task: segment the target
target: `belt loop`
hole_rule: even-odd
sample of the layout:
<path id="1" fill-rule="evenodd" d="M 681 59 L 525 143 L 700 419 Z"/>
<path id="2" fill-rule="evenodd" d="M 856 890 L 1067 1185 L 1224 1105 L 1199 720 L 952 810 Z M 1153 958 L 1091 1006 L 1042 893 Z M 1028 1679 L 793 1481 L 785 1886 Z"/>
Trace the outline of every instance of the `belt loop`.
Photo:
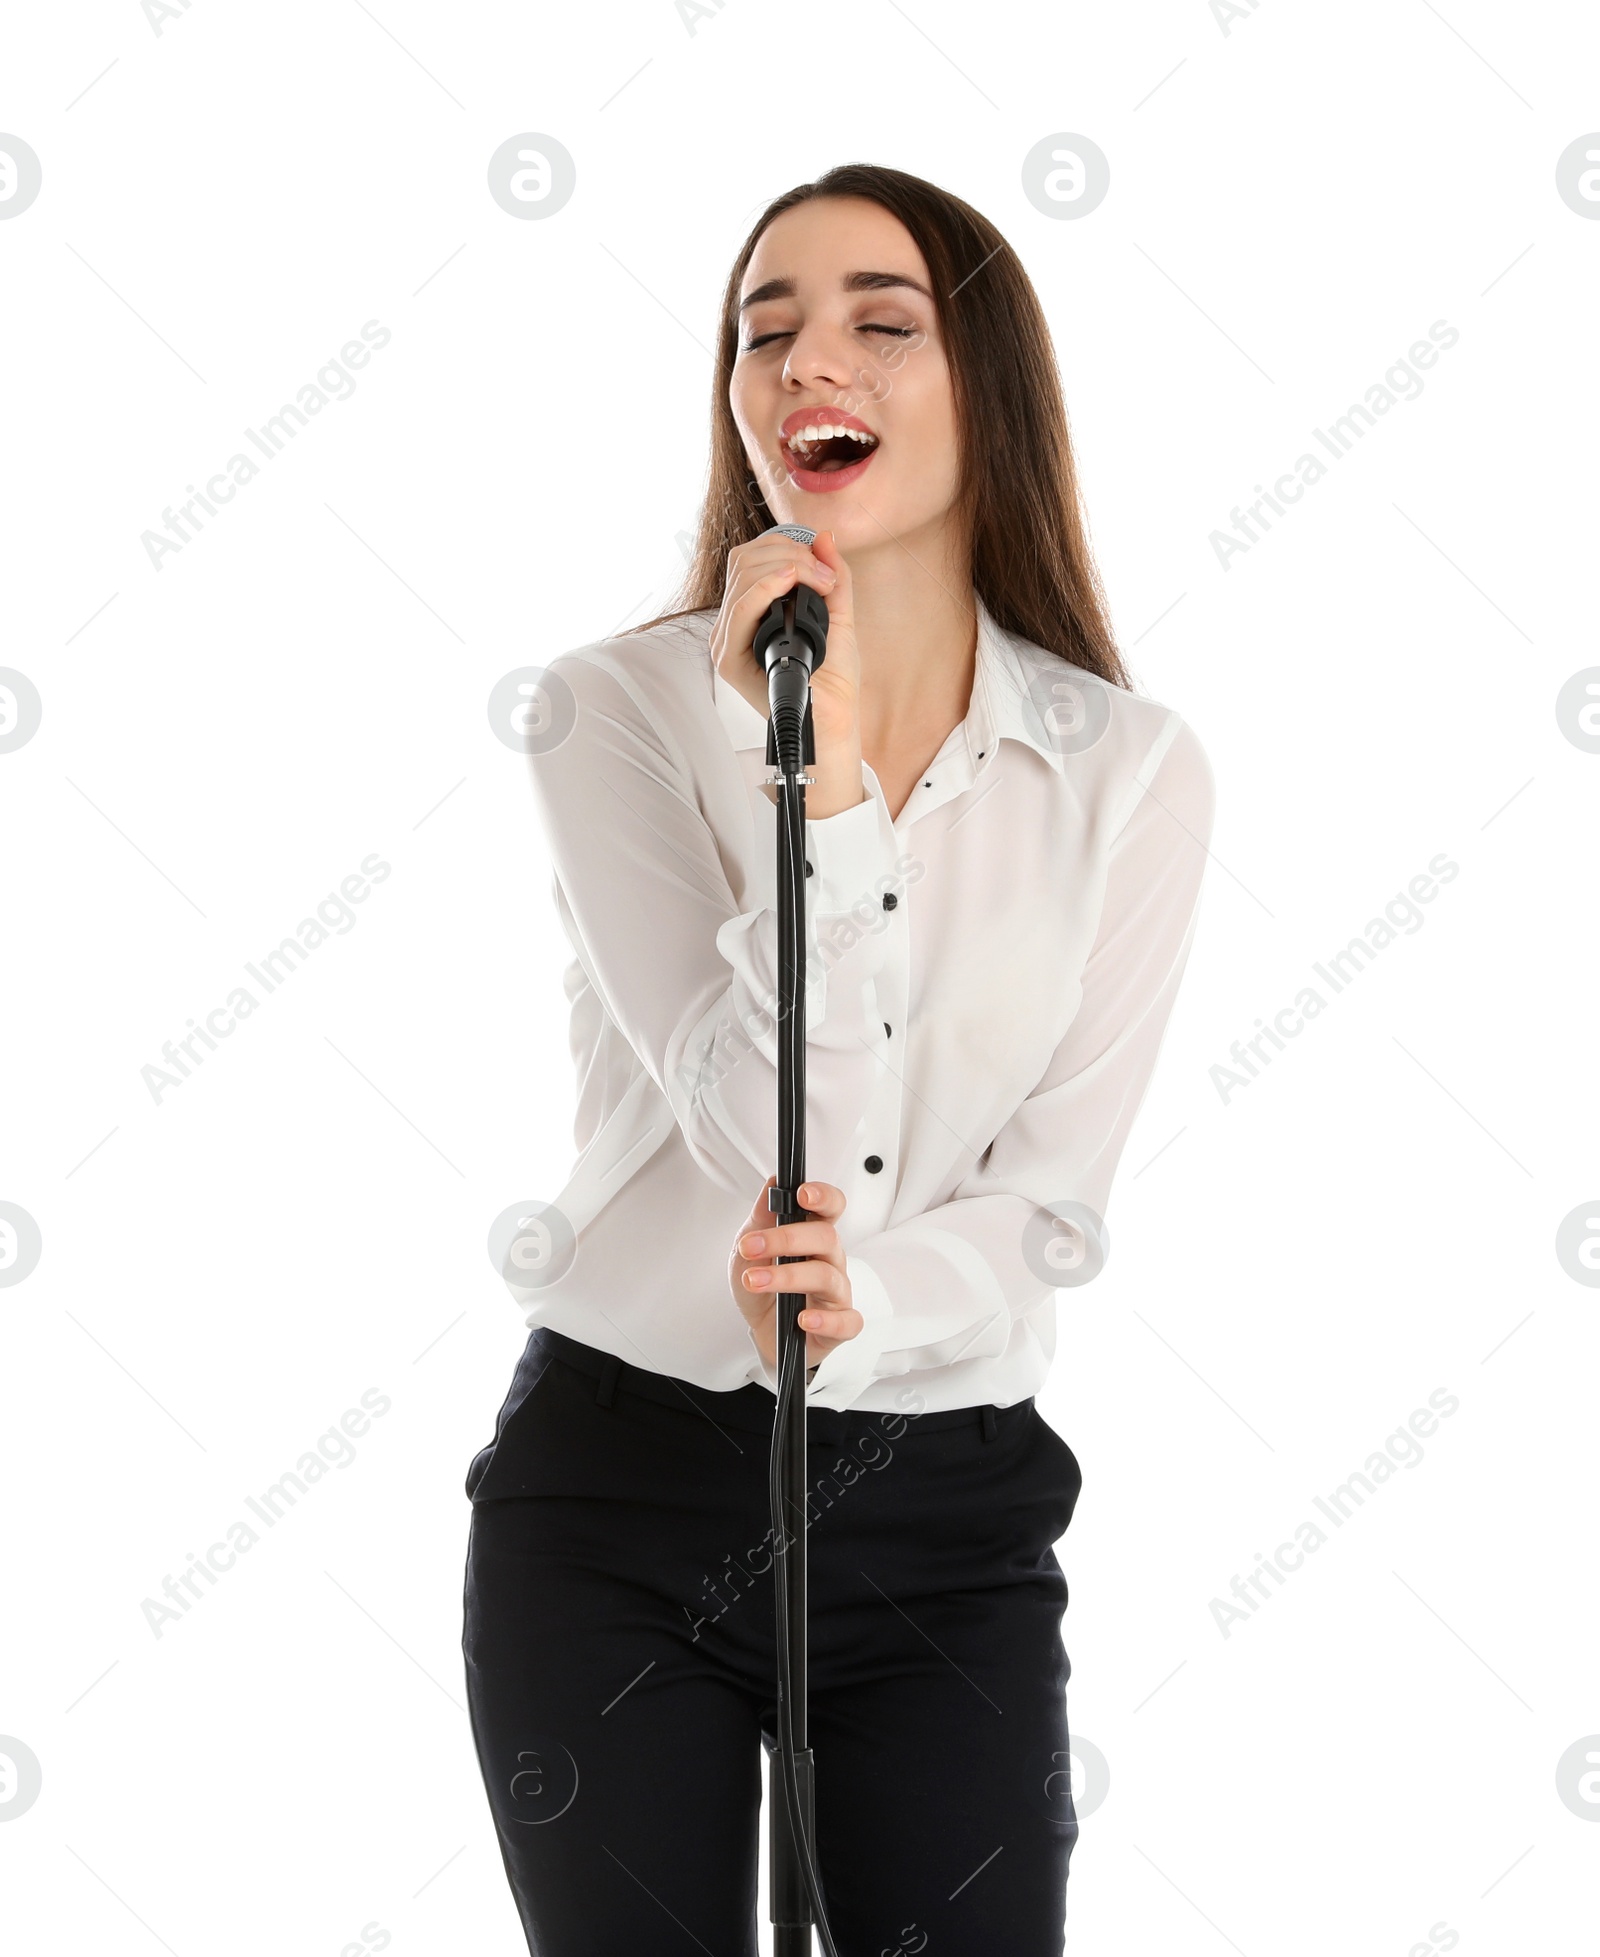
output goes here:
<path id="1" fill-rule="evenodd" d="M 982 1436 L 985 1442 L 993 1442 L 998 1435 L 996 1408 L 991 1404 L 985 1404 L 980 1409 Z"/>
<path id="2" fill-rule="evenodd" d="M 596 1392 L 597 1405 L 608 1408 L 613 1404 L 618 1379 L 623 1363 L 616 1355 L 607 1355 L 599 1380 Z"/>

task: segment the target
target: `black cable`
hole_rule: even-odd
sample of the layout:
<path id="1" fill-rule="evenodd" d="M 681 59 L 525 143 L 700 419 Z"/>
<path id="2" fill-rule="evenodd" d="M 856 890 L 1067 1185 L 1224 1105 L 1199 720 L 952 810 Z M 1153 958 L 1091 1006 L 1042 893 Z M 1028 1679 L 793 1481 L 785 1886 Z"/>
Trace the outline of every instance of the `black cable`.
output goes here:
<path id="1" fill-rule="evenodd" d="M 783 1778 L 792 1841 L 825 1957 L 839 1957 L 828 1925 L 819 1876 L 805 1825 L 805 1810 L 801 1801 L 793 1719 L 794 1712 L 786 1635 L 788 1600 L 787 1546 L 783 1527 L 781 1471 L 785 1434 L 796 1413 L 796 1381 L 804 1375 L 795 1355 L 805 1350 L 802 1343 L 792 1344 L 781 1369 L 769 1473 L 769 1494 L 774 1520 L 774 1591 L 777 1661 L 777 1758 Z M 803 1544 L 804 1514 L 795 1540 Z M 799 1413 L 803 1417 L 804 1401 L 801 1395 Z"/>
<path id="2" fill-rule="evenodd" d="M 780 936 L 779 1114 L 780 1182 L 798 1211 L 798 1191 L 804 1178 L 806 914 L 804 881 L 798 870 L 804 860 L 804 797 L 801 722 L 805 703 L 802 691 L 797 714 L 773 713 L 779 736 L 778 888 Z M 825 1957 L 839 1957 L 828 1924 L 801 1791 L 789 1646 L 789 1538 L 784 1511 L 783 1474 L 791 1436 L 804 1433 L 805 1403 L 803 1388 L 806 1339 L 793 1320 L 806 1303 L 805 1295 L 779 1293 L 774 1304 L 780 1370 L 768 1477 L 774 1548 L 774 1619 L 777 1662 L 777 1768 L 781 1771 L 794 1853 Z M 801 1555 L 805 1554 L 805 1489 L 793 1539 Z M 775 1258 L 775 1265 L 804 1259 Z"/>

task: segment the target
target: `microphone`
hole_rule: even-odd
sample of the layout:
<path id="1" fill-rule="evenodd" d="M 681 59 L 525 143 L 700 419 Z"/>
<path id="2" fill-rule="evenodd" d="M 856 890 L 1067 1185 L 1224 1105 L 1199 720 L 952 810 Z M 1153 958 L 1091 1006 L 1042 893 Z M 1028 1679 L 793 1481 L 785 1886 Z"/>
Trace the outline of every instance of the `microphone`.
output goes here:
<path id="1" fill-rule="evenodd" d="M 808 675 L 824 662 L 828 627 L 828 613 L 825 599 L 809 586 L 797 583 L 793 590 L 773 602 L 757 630 L 753 644 L 753 655 L 769 674 L 775 661 L 786 656 L 801 659 Z M 761 535 L 781 534 L 809 546 L 818 534 L 815 530 L 795 524 L 773 526 Z"/>
<path id="2" fill-rule="evenodd" d="M 766 759 L 785 776 L 799 777 L 805 762 L 815 760 L 810 704 L 810 675 L 824 662 L 829 619 L 825 599 L 808 585 L 800 584 L 772 603 L 755 633 L 752 652 L 768 674 L 771 717 Z M 802 525 L 774 525 L 762 535 L 782 534 L 809 546 L 817 532 Z"/>

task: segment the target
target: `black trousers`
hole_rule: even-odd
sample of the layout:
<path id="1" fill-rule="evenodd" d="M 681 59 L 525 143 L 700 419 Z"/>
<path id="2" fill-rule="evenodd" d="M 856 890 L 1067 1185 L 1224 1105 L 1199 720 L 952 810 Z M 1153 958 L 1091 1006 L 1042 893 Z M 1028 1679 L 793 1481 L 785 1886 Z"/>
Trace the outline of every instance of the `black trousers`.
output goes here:
<path id="1" fill-rule="evenodd" d="M 758 1385 L 722 1395 L 631 1366 L 556 1333 L 533 1331 L 490 1445 L 473 1460 L 462 1639 L 473 1736 L 510 1884 L 535 1957 L 755 1957 L 761 1744 L 773 1742 L 774 1609 L 767 1472 L 774 1397 Z M 1069 1590 L 1053 1548 L 1070 1521 L 1082 1480 L 1077 1460 L 1029 1401 L 910 1417 L 813 1409 L 808 1414 L 809 1741 L 814 1751 L 817 1848 L 829 1919 L 841 1957 L 927 1950 L 943 1957 L 1061 1957 L 1068 1862 L 1075 1839 L 1064 1693 L 1070 1669 L 1060 1630 Z"/>

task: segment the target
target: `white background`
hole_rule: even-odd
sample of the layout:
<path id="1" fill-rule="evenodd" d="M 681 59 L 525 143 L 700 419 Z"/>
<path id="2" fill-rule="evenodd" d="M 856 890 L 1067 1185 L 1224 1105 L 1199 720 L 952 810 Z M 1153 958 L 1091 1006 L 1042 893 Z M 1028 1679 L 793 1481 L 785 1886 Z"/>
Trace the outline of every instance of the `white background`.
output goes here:
<path id="1" fill-rule="evenodd" d="M 1058 1362 L 1040 1405 L 1083 1462 L 1085 1491 L 1066 1538 L 1071 1723 L 1111 1765 L 1072 1864 L 1069 1950 L 1191 1953 L 1515 1953 L 1588 1947 L 1600 1830 L 1558 1797 L 1557 1760 L 1597 1731 L 1594 1406 L 1600 1298 L 1557 1262 L 1559 1222 L 1598 1194 L 1593 1028 L 1597 757 L 1562 737 L 1555 695 L 1593 665 L 1594 319 L 1600 231 L 1557 197 L 1556 157 L 1599 122 L 1600 22 L 1580 7 L 1261 2 L 1224 29 L 1205 0 L 1113 7 L 730 1 L 691 29 L 671 0 L 591 8 L 194 2 L 156 33 L 136 0 L 13 10 L 0 36 L 0 123 L 43 159 L 41 197 L 0 231 L 6 357 L 6 663 L 43 696 L 39 734 L 0 760 L 8 963 L 0 1194 L 38 1221 L 42 1261 L 0 1304 L 5 1571 L 0 1726 L 41 1761 L 41 1796 L 0 1831 L 9 1949 L 333 1957 L 378 1923 L 396 1955 L 523 1950 L 467 1728 L 459 1642 L 467 1461 L 488 1438 L 525 1333 L 485 1250 L 492 1218 L 566 1178 L 572 1099 L 557 930 L 523 762 L 489 733 L 493 683 L 667 603 L 702 480 L 714 304 L 739 240 L 769 197 L 847 159 L 895 164 L 972 200 L 1013 240 L 1047 304 L 1112 614 L 1141 685 L 1191 719 L 1217 771 L 1220 818 L 1190 973 L 1112 1202 L 1106 1275 L 1062 1300 Z M 371 319 L 393 335 L 340 400 L 158 571 L 139 540 Z M 158 1104 L 140 1074 L 374 851 L 393 873 L 231 1040 Z M 1460 341 L 1258 545 L 1221 568 L 1209 539 L 1441 319 Z M 1298 1040 L 1225 1103 L 1210 1074 L 1441 851 L 1460 874 Z M 392 1404 L 328 1478 L 158 1638 L 142 1607 L 373 1387 Z M 1224 1637 L 1211 1607 L 1441 1387 L 1460 1408 L 1318 1553 Z M 556 136 L 577 160 L 576 195 L 545 221 L 517 222 L 486 193 L 489 155 L 519 131 Z M 1088 135 L 1111 159 L 1107 201 L 1076 221 L 1044 216 L 1022 193 L 1022 157 L 1054 132 Z"/>

